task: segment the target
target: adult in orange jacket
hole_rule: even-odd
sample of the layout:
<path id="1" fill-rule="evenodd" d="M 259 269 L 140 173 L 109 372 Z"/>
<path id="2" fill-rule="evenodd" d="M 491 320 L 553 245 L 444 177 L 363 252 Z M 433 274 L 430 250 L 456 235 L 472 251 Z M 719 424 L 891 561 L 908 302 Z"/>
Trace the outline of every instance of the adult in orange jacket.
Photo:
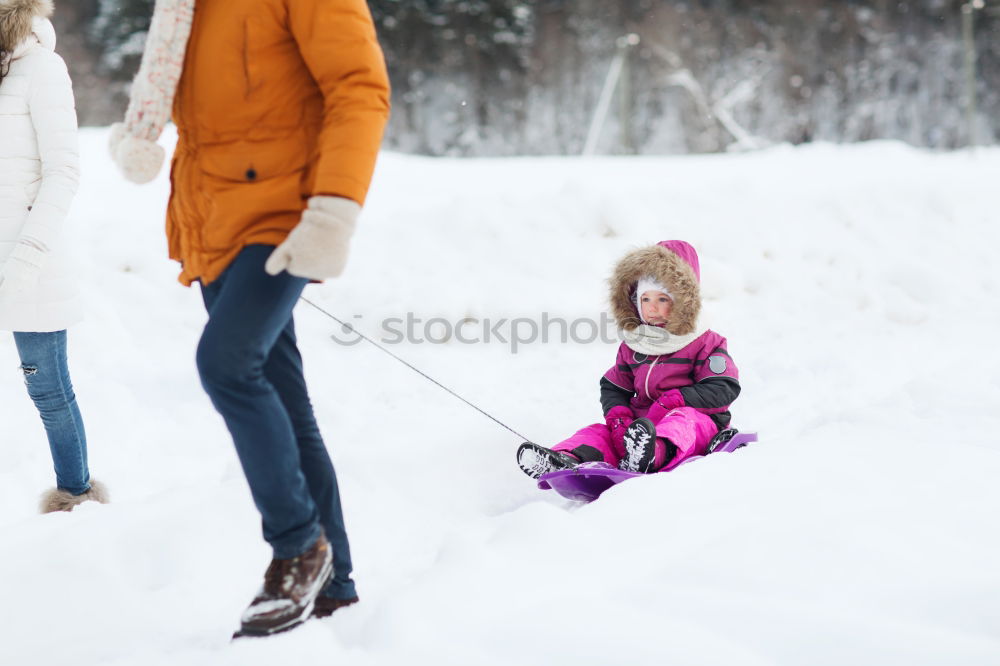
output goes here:
<path id="1" fill-rule="evenodd" d="M 221 0 L 158 0 L 126 120 L 112 130 L 112 154 L 130 179 L 141 182 L 154 178 L 164 157 L 156 141 L 171 109 L 179 133 L 172 164 L 167 226 L 170 256 L 182 263 L 181 283 L 199 282 L 209 317 L 196 353 L 201 382 L 230 431 L 274 556 L 261 590 L 242 617 L 242 634 L 264 635 L 291 628 L 314 614 L 324 615 L 357 600 L 335 473 L 314 417 L 296 344 L 292 310 L 307 282 L 339 276 L 346 261 L 349 241 L 370 182 L 389 107 L 388 79 L 369 11 L 364 0 L 260 0 L 246 4 Z"/>

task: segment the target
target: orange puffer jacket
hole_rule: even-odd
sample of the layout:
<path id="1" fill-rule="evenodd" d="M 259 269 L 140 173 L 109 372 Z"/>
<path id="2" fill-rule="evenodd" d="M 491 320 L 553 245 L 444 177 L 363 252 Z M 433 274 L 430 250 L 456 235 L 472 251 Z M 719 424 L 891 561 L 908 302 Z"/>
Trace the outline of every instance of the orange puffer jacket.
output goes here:
<path id="1" fill-rule="evenodd" d="M 218 277 L 244 246 L 254 243 L 279 245 L 299 221 L 310 195 L 336 195 L 364 203 L 389 110 L 389 88 L 385 65 L 365 0 L 198 0 L 173 110 L 179 136 L 172 164 L 167 226 L 170 257 L 183 263 L 179 280 L 186 285 L 199 278 L 205 285 Z"/>

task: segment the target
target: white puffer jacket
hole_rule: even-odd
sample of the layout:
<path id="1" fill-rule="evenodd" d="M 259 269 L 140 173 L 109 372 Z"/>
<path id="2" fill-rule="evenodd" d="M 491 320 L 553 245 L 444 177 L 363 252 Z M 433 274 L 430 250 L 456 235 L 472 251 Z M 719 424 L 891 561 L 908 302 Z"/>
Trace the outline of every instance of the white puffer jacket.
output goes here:
<path id="1" fill-rule="evenodd" d="M 71 83 L 64 61 L 55 52 L 55 30 L 47 19 L 36 16 L 32 19 L 32 34 L 14 49 L 7 75 L 0 81 L 0 269 L 20 237 L 32 238 L 32 245 L 46 250 L 39 281 L 34 287 L 0 300 L 0 330 L 27 332 L 47 332 L 65 329 L 82 318 L 82 309 L 78 301 L 76 285 L 69 266 L 67 249 L 60 242 L 61 232 L 79 181 L 77 122 Z"/>

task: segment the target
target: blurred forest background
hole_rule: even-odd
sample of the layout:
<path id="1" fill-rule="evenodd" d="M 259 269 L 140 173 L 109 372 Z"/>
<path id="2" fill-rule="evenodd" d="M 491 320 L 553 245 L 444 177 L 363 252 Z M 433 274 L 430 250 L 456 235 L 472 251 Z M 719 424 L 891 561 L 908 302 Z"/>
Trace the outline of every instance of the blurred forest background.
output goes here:
<path id="1" fill-rule="evenodd" d="M 821 1 L 799 0 L 369 0 L 393 83 L 393 112 L 385 142 L 389 149 L 432 155 L 579 154 L 583 149 L 610 70 L 617 57 L 621 67 L 605 122 L 589 146 L 596 152 L 649 154 L 709 152 L 758 147 L 780 142 L 898 140 L 936 150 L 995 143 L 1000 131 L 1000 0 Z M 57 0 L 58 51 L 65 57 L 74 79 L 81 125 L 105 125 L 123 116 L 129 83 L 139 63 L 154 0 Z"/>

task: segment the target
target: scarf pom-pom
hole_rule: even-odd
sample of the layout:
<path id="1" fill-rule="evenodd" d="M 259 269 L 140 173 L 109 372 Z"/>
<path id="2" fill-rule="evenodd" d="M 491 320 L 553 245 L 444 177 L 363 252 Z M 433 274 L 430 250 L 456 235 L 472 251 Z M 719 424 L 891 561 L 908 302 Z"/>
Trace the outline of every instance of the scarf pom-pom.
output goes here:
<path id="1" fill-rule="evenodd" d="M 158 174 L 165 160 L 165 150 L 156 142 L 131 136 L 126 130 L 122 123 L 117 123 L 112 126 L 109 143 L 112 156 L 128 180 L 138 184 L 144 184 L 152 181 Z"/>

